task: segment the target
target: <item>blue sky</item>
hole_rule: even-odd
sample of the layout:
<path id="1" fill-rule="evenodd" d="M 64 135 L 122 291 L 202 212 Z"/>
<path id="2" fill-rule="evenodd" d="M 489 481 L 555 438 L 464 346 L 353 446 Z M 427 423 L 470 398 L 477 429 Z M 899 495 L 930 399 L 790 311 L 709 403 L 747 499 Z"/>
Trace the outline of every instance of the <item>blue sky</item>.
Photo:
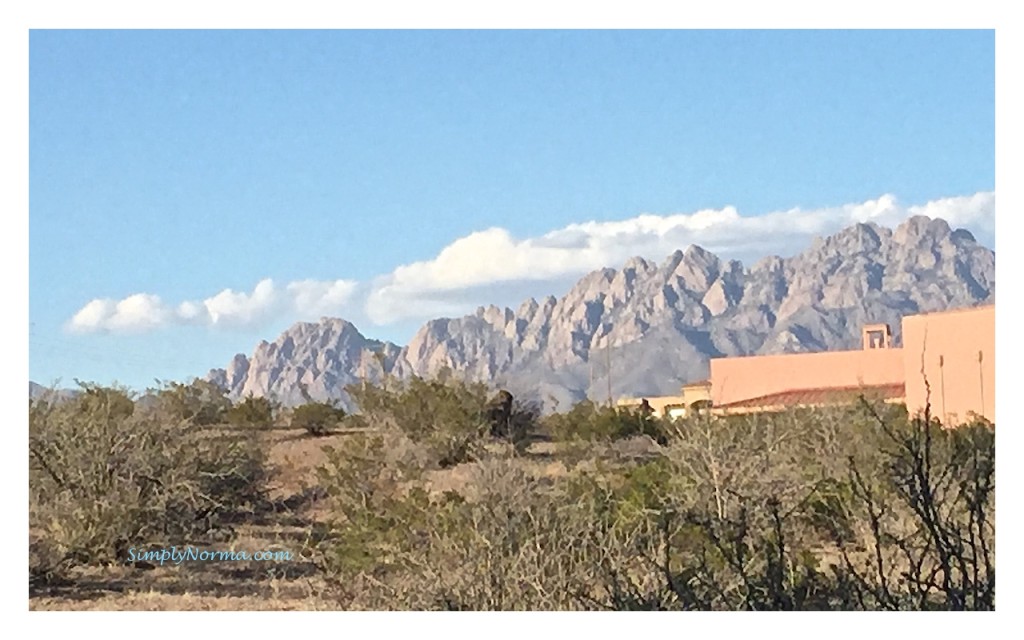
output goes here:
<path id="1" fill-rule="evenodd" d="M 743 259 L 799 251 L 811 235 L 863 218 L 890 223 L 915 212 L 945 215 L 992 246 L 994 197 L 994 39 L 991 31 L 786 31 L 488 32 L 34 31 L 30 37 L 30 379 L 44 383 L 75 378 L 135 385 L 199 375 L 299 321 L 332 314 L 353 320 L 367 335 L 404 343 L 429 316 L 470 312 L 482 303 L 515 304 L 526 295 L 560 294 L 578 274 L 638 254 L 658 260 L 691 242 Z"/>

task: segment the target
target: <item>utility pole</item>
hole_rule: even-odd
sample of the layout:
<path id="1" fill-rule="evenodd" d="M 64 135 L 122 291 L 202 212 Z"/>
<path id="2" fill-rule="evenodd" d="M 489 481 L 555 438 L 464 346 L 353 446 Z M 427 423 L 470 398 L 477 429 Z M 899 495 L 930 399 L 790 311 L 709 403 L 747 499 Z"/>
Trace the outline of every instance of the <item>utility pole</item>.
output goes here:
<path id="1" fill-rule="evenodd" d="M 387 392 L 387 381 L 386 360 L 386 356 L 383 350 L 383 346 L 380 349 L 374 352 L 374 356 L 378 363 L 380 371 L 381 382 L 382 388 L 385 393 Z"/>
<path id="2" fill-rule="evenodd" d="M 360 366 L 360 374 L 362 390 L 365 392 L 366 388 L 366 351 L 365 347 L 361 349 Z"/>
<path id="3" fill-rule="evenodd" d="M 593 393 L 594 379 L 594 366 L 592 357 L 593 353 L 588 353 L 589 382 L 588 389 L 588 397 Z"/>
<path id="4" fill-rule="evenodd" d="M 607 379 L 608 395 L 609 408 L 613 407 L 612 388 L 612 378 L 610 352 L 610 336 L 605 348 L 606 358 Z"/>

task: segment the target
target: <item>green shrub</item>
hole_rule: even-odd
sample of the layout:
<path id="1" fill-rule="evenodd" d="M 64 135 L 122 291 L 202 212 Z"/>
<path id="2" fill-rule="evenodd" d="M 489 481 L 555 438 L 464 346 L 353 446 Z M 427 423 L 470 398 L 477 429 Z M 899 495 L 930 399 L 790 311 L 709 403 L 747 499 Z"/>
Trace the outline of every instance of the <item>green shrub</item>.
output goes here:
<path id="1" fill-rule="evenodd" d="M 596 404 L 588 399 L 578 403 L 567 413 L 548 416 L 544 423 L 555 440 L 566 442 L 576 439 L 592 441 L 608 441 L 643 435 L 650 436 L 661 444 L 667 443 L 667 430 L 662 420 L 640 412 L 618 407 L 612 407 Z"/>
<path id="2" fill-rule="evenodd" d="M 294 408 L 291 415 L 290 425 L 294 428 L 300 428 L 306 430 L 308 434 L 318 437 L 328 435 L 346 415 L 344 411 L 331 402 L 308 402 L 307 403 Z"/>
<path id="3" fill-rule="evenodd" d="M 263 397 L 255 397 L 251 394 L 227 411 L 226 416 L 227 422 L 235 426 L 249 428 L 270 428 L 274 423 L 277 406 L 270 399 Z"/>
<path id="4" fill-rule="evenodd" d="M 396 428 L 414 442 L 426 448 L 439 466 L 446 467 L 477 459 L 490 435 L 490 426 L 486 411 L 487 389 L 484 384 L 463 382 L 442 375 L 432 381 L 416 377 L 403 383 L 392 381 L 387 390 L 374 386 L 352 385 L 347 389 L 360 408 L 360 419 L 367 427 L 384 429 Z"/>
<path id="5" fill-rule="evenodd" d="M 223 389 L 208 381 L 196 379 L 187 384 L 172 382 L 166 383 L 157 393 L 158 405 L 163 413 L 173 419 L 198 426 L 206 426 L 223 423 L 227 413 L 231 408 L 231 403 Z"/>
<path id="6" fill-rule="evenodd" d="M 402 495 L 401 482 L 416 476 L 416 467 L 394 455 L 401 448 L 391 434 L 372 433 L 357 433 L 345 439 L 338 446 L 324 447 L 326 462 L 317 469 L 318 477 L 331 502 L 331 525 L 336 535 L 326 541 L 324 559 L 329 573 L 351 577 L 362 571 L 374 570 L 378 574 L 391 570 L 398 560 L 392 550 L 403 543 L 402 537 L 408 530 L 419 528 L 422 511 L 416 506 L 423 506 L 416 500 L 423 492 L 414 493 L 410 502 Z"/>

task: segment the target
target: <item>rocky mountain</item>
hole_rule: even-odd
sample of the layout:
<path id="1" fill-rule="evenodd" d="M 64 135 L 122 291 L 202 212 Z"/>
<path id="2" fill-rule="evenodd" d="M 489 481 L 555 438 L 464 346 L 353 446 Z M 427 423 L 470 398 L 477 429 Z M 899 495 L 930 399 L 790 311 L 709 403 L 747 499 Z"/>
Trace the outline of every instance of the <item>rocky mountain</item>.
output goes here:
<path id="1" fill-rule="evenodd" d="M 225 369 L 213 369 L 206 378 L 228 390 L 229 396 L 237 399 L 248 395 L 272 397 L 286 405 L 296 405 L 304 402 L 304 391 L 313 400 L 341 399 L 348 406 L 348 399 L 344 387 L 364 378 L 373 382 L 381 379 L 383 371 L 392 371 L 402 352 L 402 348 L 392 343 L 366 339 L 351 322 L 335 318 L 322 318 L 319 323 L 298 323 L 287 330 L 273 343 L 261 341 L 250 358 L 238 353 Z"/>
<path id="2" fill-rule="evenodd" d="M 368 339 L 345 320 L 331 319 L 294 325 L 273 343 L 260 342 L 251 358 L 240 354 L 225 369 L 212 370 L 209 377 L 238 397 L 246 394 L 271 395 L 290 405 L 301 401 L 300 382 L 313 398 L 338 398 L 348 403 L 343 387 L 364 375 L 373 381 L 384 371 L 401 377 L 434 375 L 443 368 L 542 401 L 546 409 L 564 408 L 581 399 L 677 393 L 680 384 L 707 377 L 709 357 L 856 348 L 864 322 L 888 322 L 898 343 L 901 316 L 994 302 L 995 283 L 994 252 L 976 242 L 968 230 L 952 230 L 945 221 L 917 216 L 892 229 L 859 223 L 825 239 L 817 239 L 807 250 L 793 257 L 768 256 L 748 268 L 734 260 L 724 260 L 696 245 L 674 253 L 658 264 L 636 256 L 619 269 L 604 268 L 586 275 L 562 298 L 528 299 L 515 310 L 490 306 L 462 318 L 429 320 L 405 348 Z"/>
<path id="3" fill-rule="evenodd" d="M 73 399 L 78 396 L 80 390 L 64 388 L 57 388 L 47 387 L 29 380 L 29 400 L 41 400 L 61 402 Z"/>

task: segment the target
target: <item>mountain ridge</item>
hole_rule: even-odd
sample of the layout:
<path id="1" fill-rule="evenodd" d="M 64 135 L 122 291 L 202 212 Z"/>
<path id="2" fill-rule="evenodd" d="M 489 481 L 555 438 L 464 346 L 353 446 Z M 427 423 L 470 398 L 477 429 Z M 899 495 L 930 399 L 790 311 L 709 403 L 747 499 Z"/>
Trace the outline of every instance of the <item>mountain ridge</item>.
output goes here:
<path id="1" fill-rule="evenodd" d="M 584 275 L 561 297 L 527 298 L 515 310 L 488 305 L 462 317 L 429 319 L 405 347 L 367 338 L 351 323 L 336 317 L 294 324 L 273 342 L 261 341 L 250 357 L 238 353 L 225 369 L 212 369 L 206 378 L 224 387 L 233 399 L 248 394 L 272 396 L 285 404 L 300 404 L 303 385 L 314 400 L 335 399 L 352 408 L 344 387 L 364 378 L 375 382 L 385 373 L 401 378 L 435 375 L 445 367 L 458 376 L 508 388 L 515 394 L 539 400 L 546 410 L 564 408 L 584 398 L 607 399 L 610 369 L 612 396 L 674 394 L 683 383 L 706 377 L 709 357 L 856 348 L 862 323 L 888 322 L 898 342 L 901 316 L 995 302 L 994 252 L 977 243 L 970 231 L 951 228 L 944 220 L 915 215 L 893 229 L 860 222 L 829 236 L 816 238 L 807 249 L 791 257 L 765 256 L 748 268 L 736 260 L 726 260 L 695 244 L 672 253 L 659 263 L 638 256 L 628 259 L 620 269 L 605 267 Z"/>

